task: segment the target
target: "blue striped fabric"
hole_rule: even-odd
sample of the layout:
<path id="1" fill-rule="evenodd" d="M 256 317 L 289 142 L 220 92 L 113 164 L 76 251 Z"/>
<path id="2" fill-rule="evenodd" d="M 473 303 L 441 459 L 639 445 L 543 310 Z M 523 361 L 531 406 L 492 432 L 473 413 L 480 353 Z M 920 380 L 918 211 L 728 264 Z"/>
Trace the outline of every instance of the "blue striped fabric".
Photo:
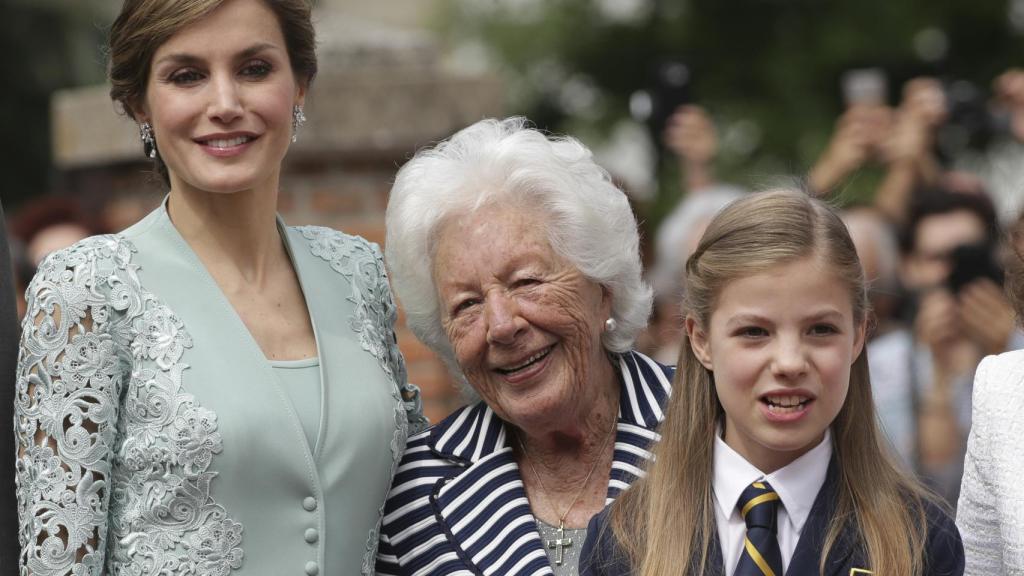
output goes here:
<path id="1" fill-rule="evenodd" d="M 444 575 L 526 576 L 552 574 L 529 504 L 504 424 L 483 402 L 460 409 L 429 430 L 411 438 L 396 474 L 387 500 L 378 551 L 377 574 L 413 576 Z M 659 439 L 654 430 L 663 417 L 663 409 L 670 393 L 673 370 L 634 351 L 617 356 L 622 386 L 613 462 L 606 502 L 611 502 L 640 475 L 651 442 Z"/>

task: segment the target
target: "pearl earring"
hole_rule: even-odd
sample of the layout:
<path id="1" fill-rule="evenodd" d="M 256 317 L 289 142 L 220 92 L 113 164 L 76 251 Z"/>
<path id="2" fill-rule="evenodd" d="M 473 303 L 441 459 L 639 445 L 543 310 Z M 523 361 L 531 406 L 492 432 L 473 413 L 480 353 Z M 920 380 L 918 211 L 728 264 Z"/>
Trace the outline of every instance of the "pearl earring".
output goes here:
<path id="1" fill-rule="evenodd" d="M 617 321 L 613 318 L 609 317 L 605 322 L 605 332 L 614 332 L 617 328 Z"/>

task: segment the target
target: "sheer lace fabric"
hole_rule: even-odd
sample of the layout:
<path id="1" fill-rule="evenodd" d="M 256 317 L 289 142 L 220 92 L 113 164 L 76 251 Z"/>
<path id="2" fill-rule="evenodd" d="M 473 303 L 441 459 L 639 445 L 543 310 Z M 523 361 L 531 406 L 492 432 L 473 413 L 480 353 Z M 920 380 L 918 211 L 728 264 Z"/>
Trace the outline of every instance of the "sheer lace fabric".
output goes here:
<path id="1" fill-rule="evenodd" d="M 152 294 L 142 289 L 131 261 L 134 247 L 116 236 L 92 238 L 47 259 L 30 286 L 18 372 L 15 424 L 19 446 L 17 470 L 22 563 L 32 575 L 101 574 L 106 563 L 113 573 L 131 561 L 137 569 L 126 573 L 151 574 L 165 573 L 225 575 L 242 564 L 241 528 L 211 496 L 212 457 L 223 449 L 215 415 L 182 390 L 183 355 L 193 342 L 179 319 Z"/>

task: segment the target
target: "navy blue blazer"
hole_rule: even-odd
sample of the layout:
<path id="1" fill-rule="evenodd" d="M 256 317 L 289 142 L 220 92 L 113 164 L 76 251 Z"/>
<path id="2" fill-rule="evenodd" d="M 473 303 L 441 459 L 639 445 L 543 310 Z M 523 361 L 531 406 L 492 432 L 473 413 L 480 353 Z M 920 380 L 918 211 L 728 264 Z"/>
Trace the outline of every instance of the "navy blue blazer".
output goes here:
<path id="1" fill-rule="evenodd" d="M 552 575 L 513 453 L 507 425 L 483 402 L 461 408 L 429 430 L 409 439 L 403 459 L 398 466 L 386 504 L 380 536 L 376 569 L 378 574 L 427 576 L 455 574 L 496 575 Z M 673 370 L 635 352 L 617 355 L 621 390 L 615 446 L 606 502 L 610 503 L 641 474 L 642 465 L 650 455 L 647 449 L 658 437 L 654 430 L 663 417 L 662 410 L 670 393 Z"/>
<path id="2" fill-rule="evenodd" d="M 834 515 L 836 501 L 838 472 L 834 459 L 822 488 L 816 498 L 803 529 L 795 551 L 786 572 L 787 576 L 819 575 L 819 565 L 830 518 Z M 926 503 L 926 515 L 929 522 L 926 549 L 925 576 L 961 576 L 964 572 L 964 550 L 959 533 L 951 517 L 934 505 Z M 581 555 L 580 576 L 627 576 L 634 573 L 614 538 L 612 531 L 607 525 L 608 507 L 592 519 Z M 867 556 L 852 525 L 847 524 L 838 540 L 829 551 L 823 576 L 852 576 L 873 574 L 867 564 Z M 717 531 L 711 541 L 705 576 L 718 576 L 726 574 Z"/>

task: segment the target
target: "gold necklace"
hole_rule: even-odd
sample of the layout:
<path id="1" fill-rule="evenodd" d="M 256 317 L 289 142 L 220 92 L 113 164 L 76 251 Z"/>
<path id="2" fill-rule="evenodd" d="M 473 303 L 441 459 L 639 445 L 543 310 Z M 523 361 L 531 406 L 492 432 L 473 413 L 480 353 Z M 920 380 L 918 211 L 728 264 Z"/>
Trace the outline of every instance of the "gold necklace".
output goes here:
<path id="1" fill-rule="evenodd" d="M 606 437 L 595 461 L 569 506 L 559 517 L 558 538 L 554 540 L 545 540 L 546 547 L 557 550 L 556 566 L 561 566 L 564 559 L 564 550 L 572 546 L 573 542 L 571 538 L 565 538 L 565 532 L 564 521 L 568 514 L 572 510 L 583 491 L 587 486 L 598 465 L 602 461 L 605 448 L 617 430 L 617 425 L 613 424 L 610 432 Z M 527 461 L 540 486 L 542 494 L 550 509 L 558 515 L 558 511 L 552 502 L 541 477 L 537 471 L 532 459 L 526 449 L 522 438 L 517 432 L 516 437 Z"/>

